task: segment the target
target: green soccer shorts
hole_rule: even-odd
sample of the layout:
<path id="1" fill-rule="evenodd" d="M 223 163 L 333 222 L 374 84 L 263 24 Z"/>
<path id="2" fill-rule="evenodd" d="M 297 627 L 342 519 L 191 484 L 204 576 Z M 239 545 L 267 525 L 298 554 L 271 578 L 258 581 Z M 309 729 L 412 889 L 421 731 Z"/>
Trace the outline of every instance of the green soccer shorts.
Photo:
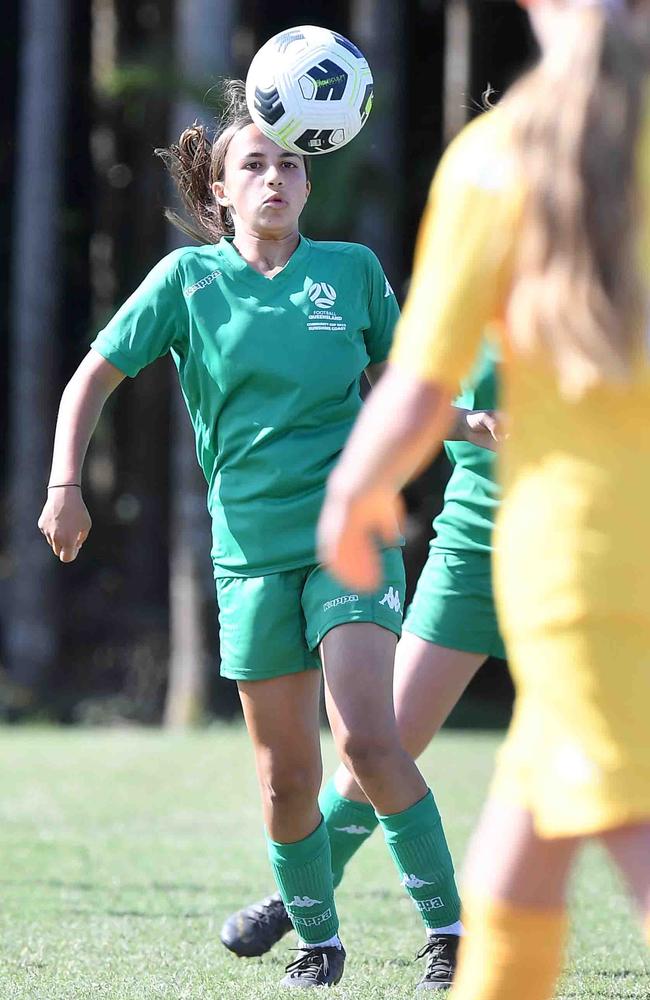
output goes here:
<path id="1" fill-rule="evenodd" d="M 451 649 L 505 658 L 505 648 L 498 628 L 492 588 L 491 560 L 489 552 L 469 551 L 454 553 L 438 550 L 433 545 L 419 579 L 413 599 L 409 606 L 404 623 L 404 630 L 432 643 Z"/>
<path id="2" fill-rule="evenodd" d="M 401 549 L 394 548 L 383 551 L 383 584 L 376 593 L 366 594 L 344 587 L 319 564 L 259 577 L 217 577 L 216 582 L 219 611 L 222 676 L 236 680 L 260 680 L 320 667 L 317 647 L 329 630 L 341 624 L 353 622 L 369 622 L 377 624 L 400 636 L 405 592 L 405 575 Z"/>

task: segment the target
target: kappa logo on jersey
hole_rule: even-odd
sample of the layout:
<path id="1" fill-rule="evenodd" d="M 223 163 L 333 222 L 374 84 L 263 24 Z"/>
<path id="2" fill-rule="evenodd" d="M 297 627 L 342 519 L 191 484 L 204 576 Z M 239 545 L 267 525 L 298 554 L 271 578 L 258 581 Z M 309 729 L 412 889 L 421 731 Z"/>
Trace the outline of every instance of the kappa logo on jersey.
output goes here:
<path id="1" fill-rule="evenodd" d="M 420 878 L 413 874 L 407 875 L 409 874 L 404 873 L 400 884 L 406 888 L 415 889 L 419 889 L 426 885 L 433 885 L 435 883 L 420 879 Z"/>
<path id="2" fill-rule="evenodd" d="M 348 595 L 345 595 L 331 600 L 324 603 L 323 608 L 324 611 L 328 611 L 332 608 L 345 604 L 359 601 L 359 595 L 355 594 Z"/>
<path id="3" fill-rule="evenodd" d="M 380 602 L 380 605 L 386 605 L 393 611 L 400 613 L 401 611 L 401 604 L 398 591 L 392 587 L 389 587 Z"/>
<path id="4" fill-rule="evenodd" d="M 324 282 L 314 282 L 308 290 L 308 295 L 311 301 L 320 309 L 329 309 L 333 306 L 337 296 L 336 291 L 332 285 Z"/>
<path id="5" fill-rule="evenodd" d="M 387 278 L 385 276 L 385 287 L 384 298 L 391 296 L 389 295 L 394 295 L 394 291 Z"/>
<path id="6" fill-rule="evenodd" d="M 322 901 L 316 899 L 312 899 L 306 895 L 302 897 L 295 895 L 293 899 L 288 905 L 288 908 L 294 907 L 309 908 L 322 903 Z"/>
<path id="7" fill-rule="evenodd" d="M 189 298 L 197 292 L 213 283 L 222 273 L 219 269 L 213 271 L 192 285 L 184 289 L 184 295 Z"/>
<path id="8" fill-rule="evenodd" d="M 365 827 L 358 825 L 352 824 L 346 827 L 336 828 L 334 829 L 338 832 L 344 832 L 350 835 L 355 835 L 360 836 L 366 834 L 370 834 L 372 831 Z"/>

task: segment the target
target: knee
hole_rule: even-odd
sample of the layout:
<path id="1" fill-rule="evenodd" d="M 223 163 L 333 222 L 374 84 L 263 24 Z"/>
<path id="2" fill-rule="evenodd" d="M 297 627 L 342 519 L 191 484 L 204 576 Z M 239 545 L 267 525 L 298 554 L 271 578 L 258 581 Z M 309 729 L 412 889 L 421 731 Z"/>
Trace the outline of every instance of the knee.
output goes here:
<path id="1" fill-rule="evenodd" d="M 273 812 L 293 812 L 298 808 L 304 808 L 305 804 L 315 802 L 317 798 L 321 779 L 321 774 L 319 770 L 306 765 L 283 763 L 284 764 L 271 763 L 261 780 L 263 795 Z"/>
<path id="2" fill-rule="evenodd" d="M 389 762 L 400 750 L 397 740 L 388 738 L 384 734 L 368 732 L 363 733 L 346 733 L 338 747 L 341 758 L 348 768 L 356 775 L 367 777 L 377 774 L 384 773 Z"/>

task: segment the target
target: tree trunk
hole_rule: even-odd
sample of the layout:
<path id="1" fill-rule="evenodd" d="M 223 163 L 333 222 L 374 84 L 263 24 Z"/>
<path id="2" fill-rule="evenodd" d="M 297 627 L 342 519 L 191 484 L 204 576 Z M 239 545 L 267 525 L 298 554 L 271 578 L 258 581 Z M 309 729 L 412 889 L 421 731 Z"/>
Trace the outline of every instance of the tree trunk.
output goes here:
<path id="1" fill-rule="evenodd" d="M 24 693 L 26 702 L 45 680 L 57 657 L 58 639 L 56 563 L 37 528 L 37 519 L 44 500 L 51 452 L 53 420 L 53 391 L 58 382 L 56 343 L 57 312 L 61 283 L 61 225 L 65 126 L 64 99 L 67 56 L 68 8 L 66 0 L 26 0 L 23 7 L 18 99 L 16 181 L 14 226 L 11 321 L 11 358 L 9 502 L 9 545 L 11 576 L 5 620 L 7 670 L 13 683 Z"/>
<path id="2" fill-rule="evenodd" d="M 355 235 L 359 242 L 367 244 L 377 253 L 390 280 L 396 283 L 404 274 L 402 237 L 403 197 L 395 178 L 403 175 L 404 151 L 404 135 L 400 123 L 403 119 L 404 87 L 404 63 L 406 11 L 401 3 L 386 3 L 382 0 L 352 0 L 350 18 L 350 33 L 353 40 L 362 50 L 375 74 L 375 99 L 370 126 L 374 140 L 366 155 L 369 176 L 375 179 L 371 189 L 366 190 Z"/>
<path id="3" fill-rule="evenodd" d="M 208 654 L 203 611 L 209 567 L 208 549 L 210 542 L 209 522 L 205 505 L 206 485 L 198 470 L 193 435 L 187 413 L 178 392 L 173 421 L 170 553 L 170 658 L 168 690 L 164 716 L 165 725 L 172 727 L 188 726 L 200 719 L 205 712 L 208 662 L 216 663 L 216 657 Z M 230 43 L 236 14 L 234 1 L 217 3 L 212 0 L 184 0 L 177 5 L 176 35 L 177 69 L 192 84 L 205 84 L 204 91 L 220 76 L 227 76 L 230 66 Z M 206 109 L 187 100 L 178 102 L 172 118 L 172 140 L 176 141 L 182 130 L 195 120 L 206 119 Z M 207 582 L 211 592 L 210 600 L 214 600 L 213 583 Z M 175 237 L 170 246 L 179 246 L 179 240 Z"/>

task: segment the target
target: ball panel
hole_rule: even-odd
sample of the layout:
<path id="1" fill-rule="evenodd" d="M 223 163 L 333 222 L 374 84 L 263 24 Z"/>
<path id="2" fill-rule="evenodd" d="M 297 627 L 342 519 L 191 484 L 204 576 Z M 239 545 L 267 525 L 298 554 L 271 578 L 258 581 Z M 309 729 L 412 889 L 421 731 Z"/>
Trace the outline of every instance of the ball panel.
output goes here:
<path id="1" fill-rule="evenodd" d="M 357 134 L 367 119 L 372 107 L 373 85 L 371 72 L 363 55 L 353 43 L 338 34 L 317 26 L 299 26 L 280 33 L 265 43 L 253 59 L 246 82 L 247 101 L 253 120 L 264 134 L 284 148 L 297 152 L 316 155 L 332 151 L 346 144 Z"/>

